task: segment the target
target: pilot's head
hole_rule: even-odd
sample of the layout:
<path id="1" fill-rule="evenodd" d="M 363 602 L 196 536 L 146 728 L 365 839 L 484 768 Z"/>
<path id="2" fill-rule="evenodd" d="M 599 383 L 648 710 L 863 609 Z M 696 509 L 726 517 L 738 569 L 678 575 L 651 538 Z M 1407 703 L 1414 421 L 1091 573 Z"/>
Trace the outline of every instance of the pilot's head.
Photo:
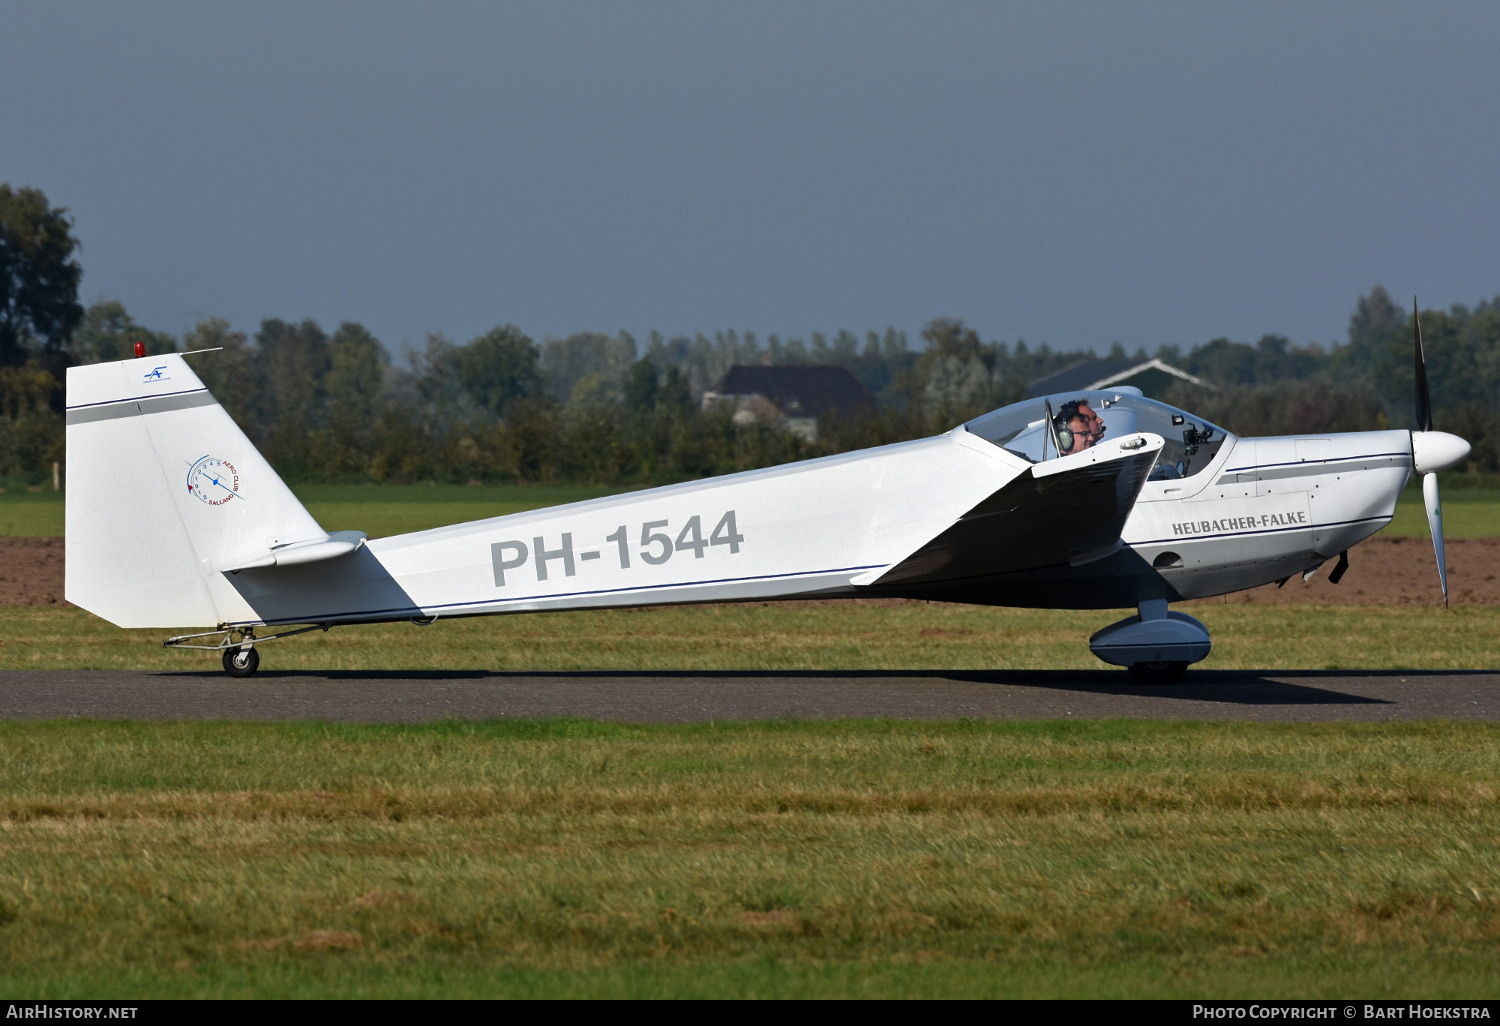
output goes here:
<path id="1" fill-rule="evenodd" d="M 1074 400 L 1063 404 L 1054 420 L 1057 431 L 1060 454 L 1067 455 L 1081 451 L 1096 444 L 1105 432 L 1105 425 L 1095 412 L 1090 408 L 1085 400 Z"/>

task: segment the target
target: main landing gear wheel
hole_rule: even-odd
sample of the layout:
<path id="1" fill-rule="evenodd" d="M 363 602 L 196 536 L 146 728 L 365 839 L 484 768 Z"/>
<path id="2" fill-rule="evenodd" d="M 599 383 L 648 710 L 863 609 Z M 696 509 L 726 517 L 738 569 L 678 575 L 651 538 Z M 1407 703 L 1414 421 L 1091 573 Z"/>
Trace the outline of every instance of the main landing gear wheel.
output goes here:
<path id="1" fill-rule="evenodd" d="M 258 670 L 259 660 L 258 652 L 253 648 L 231 648 L 224 652 L 222 661 L 225 672 L 233 677 L 240 678 L 250 677 Z"/>
<path id="2" fill-rule="evenodd" d="M 1183 677 L 1189 665 L 1187 661 L 1156 661 L 1152 662 L 1137 662 L 1129 666 L 1130 673 L 1139 683 L 1160 685 L 1176 683 Z"/>

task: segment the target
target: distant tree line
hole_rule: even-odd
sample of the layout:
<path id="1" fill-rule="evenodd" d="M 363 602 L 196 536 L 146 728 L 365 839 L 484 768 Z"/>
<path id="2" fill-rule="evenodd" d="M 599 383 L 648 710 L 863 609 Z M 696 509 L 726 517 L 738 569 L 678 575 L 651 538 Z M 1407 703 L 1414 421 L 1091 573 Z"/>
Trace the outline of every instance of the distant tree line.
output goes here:
<path id="1" fill-rule="evenodd" d="M 1179 386 L 1166 398 L 1242 434 L 1254 435 L 1412 427 L 1414 422 L 1414 337 L 1410 307 L 1401 308 L 1379 284 L 1359 300 L 1349 320 L 1347 342 L 1329 347 L 1295 346 L 1282 336 L 1266 335 L 1254 346 L 1218 339 L 1183 354 L 1165 347 L 1160 356 L 1218 387 Z M 1446 311 L 1426 309 L 1421 312 L 1422 335 L 1437 427 L 1465 436 L 1475 448 L 1464 469 L 1480 472 L 1500 471 L 1500 296 L 1469 307 L 1456 305 Z"/>
<path id="2" fill-rule="evenodd" d="M 436 335 L 397 361 L 360 323 L 343 322 L 330 334 L 313 321 L 266 319 L 251 336 L 218 319 L 203 320 L 180 338 L 141 327 L 118 301 L 77 304 L 78 268 L 70 219 L 37 191 L 0 186 L 0 480 L 40 483 L 64 457 L 63 380 L 68 365 L 128 358 L 138 342 L 150 353 L 218 349 L 189 358 L 193 368 L 253 440 L 288 480 L 658 483 L 726 473 L 932 434 L 1023 396 L 1027 383 L 1095 357 L 1093 352 L 983 340 L 960 320 L 933 319 L 914 346 L 903 331 L 814 333 L 804 339 L 730 331 L 674 337 L 587 333 L 537 342 L 512 325 L 501 326 L 461 344 Z M 1152 354 L 1206 381 L 1204 388 L 1180 384 L 1164 397 L 1243 435 L 1410 426 L 1413 387 L 1411 318 L 1377 285 L 1357 302 L 1343 344 L 1299 346 L 1273 334 L 1251 344 L 1221 338 L 1190 348 L 1163 346 Z M 1470 470 L 1500 470 L 1500 428 L 1493 398 L 1500 389 L 1500 305 L 1500 299 L 1422 314 L 1438 427 L 1462 434 L 1475 444 Z M 772 423 L 736 424 L 725 409 L 701 409 L 701 398 L 733 364 L 841 364 L 877 398 L 875 412 L 844 421 L 826 417 L 813 444 Z M 1110 357 L 1149 359 L 1115 346 Z"/>

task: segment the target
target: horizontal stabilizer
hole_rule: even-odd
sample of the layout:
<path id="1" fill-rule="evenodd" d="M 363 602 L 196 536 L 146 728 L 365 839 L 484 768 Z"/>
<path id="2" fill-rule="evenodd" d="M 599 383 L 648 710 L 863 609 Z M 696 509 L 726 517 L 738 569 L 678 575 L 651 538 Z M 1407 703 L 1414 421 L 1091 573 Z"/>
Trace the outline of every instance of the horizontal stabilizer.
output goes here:
<path id="1" fill-rule="evenodd" d="M 364 545 L 367 536 L 364 532 L 352 531 L 333 532 L 323 540 L 311 540 L 276 547 L 265 553 L 230 561 L 231 565 L 220 568 L 225 572 L 236 572 L 249 569 L 292 566 L 326 561 L 348 555 Z"/>

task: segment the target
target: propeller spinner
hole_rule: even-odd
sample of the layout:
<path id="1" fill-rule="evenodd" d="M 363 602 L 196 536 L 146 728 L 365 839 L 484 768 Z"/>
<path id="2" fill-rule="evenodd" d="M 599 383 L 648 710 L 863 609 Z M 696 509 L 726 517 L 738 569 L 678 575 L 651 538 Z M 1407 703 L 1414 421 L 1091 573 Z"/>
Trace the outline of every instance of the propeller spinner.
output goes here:
<path id="1" fill-rule="evenodd" d="M 1468 456 L 1471 448 L 1467 441 L 1453 434 L 1434 430 L 1432 408 L 1427 378 L 1417 302 L 1414 296 L 1413 317 L 1415 336 L 1415 407 L 1417 427 L 1412 434 L 1413 471 L 1422 475 L 1424 504 L 1434 549 L 1445 606 L 1449 601 L 1442 516 L 1437 473 L 1455 466 Z"/>

